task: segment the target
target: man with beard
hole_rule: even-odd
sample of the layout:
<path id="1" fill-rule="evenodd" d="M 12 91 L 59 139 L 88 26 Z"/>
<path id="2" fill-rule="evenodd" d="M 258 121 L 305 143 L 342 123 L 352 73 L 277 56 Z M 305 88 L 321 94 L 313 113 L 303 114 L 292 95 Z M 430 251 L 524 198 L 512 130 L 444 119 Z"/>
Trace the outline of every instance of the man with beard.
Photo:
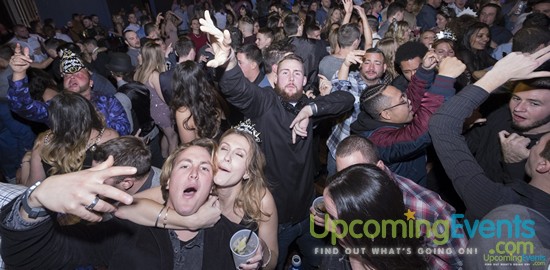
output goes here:
<path id="1" fill-rule="evenodd" d="M 488 178 L 498 183 L 509 183 L 526 180 L 524 165 L 529 154 L 531 147 L 536 144 L 544 134 L 550 131 L 550 77 L 536 79 L 519 82 L 513 89 L 512 96 L 507 106 L 503 106 L 489 115 L 485 125 L 475 127 L 466 134 L 466 138 L 469 147 Z"/>
<path id="2" fill-rule="evenodd" d="M 92 75 L 84 65 L 82 60 L 69 50 L 64 50 L 60 66 L 61 73 L 63 78 L 63 84 L 64 90 L 80 94 L 91 102 L 95 107 L 104 117 L 108 127 L 114 129 L 121 135 L 130 135 L 130 124 L 124 109 L 119 101 L 113 96 L 106 96 L 100 95 L 93 89 L 94 81 L 90 79 Z M 29 120 L 42 123 L 47 124 L 48 120 L 48 103 L 32 99 L 29 92 L 27 70 L 32 62 L 30 57 L 28 48 L 21 49 L 20 45 L 16 45 L 15 53 L 10 60 L 10 66 L 13 71 L 13 76 L 8 79 L 9 86 L 8 93 L 8 97 L 10 109 L 22 117 Z"/>
<path id="3" fill-rule="evenodd" d="M 443 103 L 444 99 L 454 95 L 454 80 L 465 70 L 465 65 L 455 57 L 444 58 L 439 65 L 439 72 L 434 81 L 434 68 L 438 63 L 436 54 L 432 51 L 427 53 L 407 88 L 407 92 L 402 92 L 395 87 L 387 84 L 376 85 L 368 88 L 361 94 L 360 101 L 361 110 L 355 122 L 351 126 L 351 131 L 356 134 L 368 138 L 376 145 L 380 155 L 380 159 L 384 161 L 392 171 L 412 180 L 421 186 L 426 186 L 426 162 L 427 148 L 431 143 L 428 131 L 428 122 L 431 116 Z"/>
<path id="4" fill-rule="evenodd" d="M 48 55 L 42 51 L 41 44 L 44 40 L 39 36 L 35 34 L 30 34 L 25 25 L 18 24 L 13 27 L 14 37 L 8 42 L 11 44 L 19 44 L 21 47 L 29 49 L 29 56 L 34 62 L 39 63 L 46 60 L 48 57 Z"/>
<path id="5" fill-rule="evenodd" d="M 323 116 L 336 116 L 352 108 L 354 100 L 352 95 L 344 91 L 337 91 L 328 95 L 310 99 L 302 92 L 307 80 L 302 59 L 298 56 L 293 54 L 285 56 L 278 64 L 276 81 L 274 91 L 267 91 L 258 87 L 246 79 L 237 63 L 237 59 L 230 46 L 231 41 L 230 34 L 227 30 L 223 33 L 215 27 L 207 10 L 204 18 L 200 20 L 202 31 L 210 34 L 215 58 L 206 64 L 210 67 L 225 66 L 225 71 L 220 82 L 221 90 L 229 102 L 239 109 L 246 117 L 251 119 L 260 134 L 260 146 L 266 158 L 265 174 L 271 187 L 277 208 L 279 221 L 278 232 L 279 255 L 278 262 L 278 269 L 283 269 L 289 247 L 295 240 L 303 256 L 303 265 L 308 269 L 318 267 L 320 258 L 314 254 L 314 248 L 323 245 L 321 240 L 313 238 L 309 232 L 309 208 L 314 196 L 314 173 L 313 136 L 304 136 L 293 143 L 298 128 L 312 134 L 314 124 Z M 304 119 L 297 124 L 292 126 L 294 118 Z"/>
<path id="6" fill-rule="evenodd" d="M 344 139 L 350 135 L 350 125 L 356 120 L 360 110 L 360 97 L 364 90 L 373 85 L 390 82 L 392 76 L 384 76 L 386 69 L 385 56 L 381 50 L 374 48 L 370 48 L 362 55 L 362 51 L 352 50 L 348 53 L 337 74 L 337 79 L 332 90 L 337 91 L 346 91 L 351 93 L 355 96 L 354 108 L 347 118 L 339 120 L 332 128 L 332 132 L 327 141 L 327 145 L 329 150 L 329 155 L 327 155 L 327 168 L 329 176 L 337 172 L 335 163 L 336 153 L 336 146 Z M 351 72 L 349 70 L 351 65 L 360 63 L 360 70 Z"/>

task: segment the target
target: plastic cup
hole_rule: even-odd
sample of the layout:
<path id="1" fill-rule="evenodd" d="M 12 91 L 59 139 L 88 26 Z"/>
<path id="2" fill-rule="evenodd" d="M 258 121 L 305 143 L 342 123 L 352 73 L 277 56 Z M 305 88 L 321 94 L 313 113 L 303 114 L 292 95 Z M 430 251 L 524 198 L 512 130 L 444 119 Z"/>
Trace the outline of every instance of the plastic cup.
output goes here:
<path id="1" fill-rule="evenodd" d="M 324 216 L 326 213 L 326 209 L 324 200 L 323 196 L 319 196 L 321 197 L 318 197 L 313 201 L 312 206 L 317 216 L 324 217 Z"/>
<path id="2" fill-rule="evenodd" d="M 259 238 L 254 231 L 251 235 L 249 229 L 242 229 L 233 234 L 230 240 L 230 244 L 229 246 L 232 252 L 235 265 L 235 268 L 238 269 L 240 264 L 246 263 L 247 260 L 254 256 L 258 248 L 259 244 Z M 244 241 L 249 237 L 250 234 L 250 239 L 247 244 L 243 251 L 238 252 L 237 248 L 239 242 Z"/>

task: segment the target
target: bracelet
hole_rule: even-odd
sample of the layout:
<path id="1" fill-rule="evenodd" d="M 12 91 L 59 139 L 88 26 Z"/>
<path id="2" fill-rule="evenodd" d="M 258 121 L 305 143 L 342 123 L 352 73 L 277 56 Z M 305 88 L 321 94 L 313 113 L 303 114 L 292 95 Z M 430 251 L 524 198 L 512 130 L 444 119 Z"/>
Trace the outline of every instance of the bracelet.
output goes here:
<path id="1" fill-rule="evenodd" d="M 271 251 L 268 247 L 269 255 L 269 257 L 266 263 L 265 263 L 260 267 L 264 268 L 267 267 L 267 266 L 269 263 L 271 259 L 272 255 Z"/>
<path id="2" fill-rule="evenodd" d="M 48 215 L 48 213 L 45 208 L 41 207 L 37 208 L 31 208 L 28 204 L 28 199 L 33 191 L 42 183 L 42 181 L 38 181 L 29 188 L 27 190 L 23 195 L 21 202 L 23 209 L 27 214 L 29 218 L 34 219 L 38 218 L 39 217 L 44 217 Z"/>
<path id="3" fill-rule="evenodd" d="M 318 109 L 316 104 L 313 102 L 312 101 L 309 105 L 312 111 L 312 115 L 314 116 L 318 113 Z"/>
<path id="4" fill-rule="evenodd" d="M 157 216 L 154 227 L 157 228 L 158 228 L 158 222 L 162 212 L 167 206 L 164 206 L 160 211 Z"/>
<path id="5" fill-rule="evenodd" d="M 167 219 L 168 213 L 170 209 L 170 207 L 168 207 L 165 213 L 163 220 L 163 228 L 166 228 Z"/>

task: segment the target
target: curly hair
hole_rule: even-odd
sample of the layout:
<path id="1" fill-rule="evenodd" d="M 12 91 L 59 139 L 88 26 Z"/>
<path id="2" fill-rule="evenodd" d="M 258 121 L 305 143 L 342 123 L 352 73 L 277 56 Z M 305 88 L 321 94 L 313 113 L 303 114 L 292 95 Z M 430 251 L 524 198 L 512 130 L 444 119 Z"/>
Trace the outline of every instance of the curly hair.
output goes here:
<path id="1" fill-rule="evenodd" d="M 197 131 L 198 137 L 203 138 L 214 138 L 220 133 L 220 129 L 222 114 L 222 108 L 219 95 L 214 87 L 208 80 L 205 73 L 195 61 L 187 61 L 178 64 L 174 72 L 173 81 L 174 96 L 170 106 L 174 112 L 183 108 L 190 111 L 190 116 L 183 121 L 185 129 Z M 189 123 L 192 119 L 196 128 L 192 128 Z"/>
<path id="2" fill-rule="evenodd" d="M 246 172 L 249 176 L 249 179 L 243 179 L 242 187 L 237 196 L 234 205 L 234 209 L 243 209 L 245 214 L 244 219 L 245 222 L 249 223 L 262 221 L 262 216 L 270 217 L 270 214 L 261 211 L 261 205 L 262 199 L 265 195 L 268 187 L 266 178 L 265 178 L 263 170 L 266 164 L 265 157 L 258 144 L 257 144 L 253 135 L 246 131 L 233 128 L 226 131 L 222 136 L 220 140 L 220 144 L 224 138 L 232 134 L 240 135 L 246 139 L 250 147 L 249 155 L 247 161 L 246 160 L 247 168 Z"/>
<path id="3" fill-rule="evenodd" d="M 77 171 L 82 168 L 87 148 L 87 144 L 93 129 L 100 131 L 106 126 L 103 118 L 89 101 L 79 94 L 68 92 L 62 92 L 54 97 L 50 102 L 48 109 L 50 130 L 41 134 L 37 140 L 37 145 L 43 142 L 43 146 L 40 156 L 43 161 L 52 166 L 47 175 L 62 174 Z"/>

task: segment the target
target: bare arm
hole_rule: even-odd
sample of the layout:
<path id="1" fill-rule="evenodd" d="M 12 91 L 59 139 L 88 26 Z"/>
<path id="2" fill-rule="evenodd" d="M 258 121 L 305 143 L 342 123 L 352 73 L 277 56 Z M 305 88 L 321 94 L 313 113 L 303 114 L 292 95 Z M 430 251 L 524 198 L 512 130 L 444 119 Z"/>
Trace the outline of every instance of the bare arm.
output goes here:
<path id="1" fill-rule="evenodd" d="M 360 16 L 363 28 L 363 33 L 365 44 L 365 49 L 371 48 L 373 47 L 372 30 L 369 24 L 368 25 L 368 20 L 364 10 L 361 6 L 358 6 L 354 5 L 353 8 L 357 11 Z"/>
<path id="2" fill-rule="evenodd" d="M 342 25 L 346 24 L 350 22 L 353 10 L 353 1 L 351 0 L 343 0 L 343 4 L 345 15 L 342 21 Z"/>
<path id="3" fill-rule="evenodd" d="M 189 109 L 181 107 L 177 110 L 175 114 L 175 118 L 177 126 L 180 139 L 182 143 L 186 143 L 190 142 L 198 137 L 192 115 Z M 188 119 L 187 124 L 183 122 Z"/>
<path id="4" fill-rule="evenodd" d="M 46 178 L 46 173 L 42 164 L 40 154 L 42 150 L 42 143 L 38 141 L 44 137 L 40 136 L 37 140 L 31 154 L 30 165 L 30 169 L 27 180 L 22 184 L 26 186 L 32 186 L 35 182 L 40 181 Z"/>
<path id="5" fill-rule="evenodd" d="M 265 242 L 267 247 L 264 251 L 264 262 L 262 263 L 267 263 L 263 269 L 275 269 L 277 263 L 278 253 L 278 242 L 277 238 L 278 226 L 278 219 L 277 212 L 274 200 L 272 194 L 268 191 L 267 191 L 261 202 L 261 211 L 267 214 L 266 216 L 262 216 L 263 221 L 259 222 L 259 237 Z M 271 257 L 269 259 L 269 252 L 271 253 Z"/>
<path id="6" fill-rule="evenodd" d="M 216 196 L 210 196 L 209 200 L 194 214 L 189 216 L 182 216 L 176 213 L 173 209 L 169 209 L 159 202 L 145 198 L 135 198 L 133 203 L 130 205 L 121 206 L 114 214 L 121 219 L 126 219 L 138 224 L 151 227 L 175 229 L 196 230 L 203 228 L 211 227 L 220 219 L 221 211 L 217 205 L 218 201 Z M 160 195 L 160 189 L 153 189 Z"/>

